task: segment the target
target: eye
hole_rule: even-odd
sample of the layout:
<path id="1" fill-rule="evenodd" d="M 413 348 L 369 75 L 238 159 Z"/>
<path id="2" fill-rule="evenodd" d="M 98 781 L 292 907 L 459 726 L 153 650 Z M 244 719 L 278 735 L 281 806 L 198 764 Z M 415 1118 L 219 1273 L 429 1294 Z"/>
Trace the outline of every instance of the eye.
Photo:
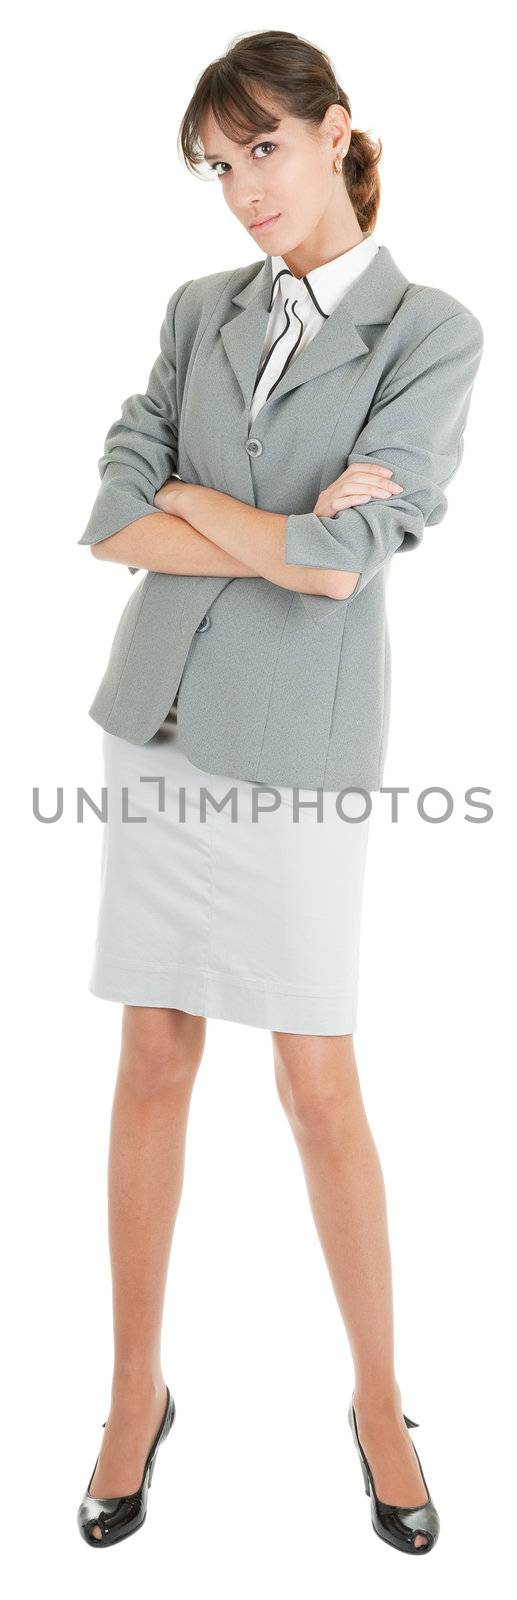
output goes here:
<path id="1" fill-rule="evenodd" d="M 270 141 L 263 141 L 253 147 L 251 154 L 254 154 L 255 150 L 262 149 L 269 147 L 269 151 L 273 150 L 277 147 Z M 218 178 L 222 178 L 225 174 L 216 171 L 218 166 L 227 166 L 228 164 L 224 162 L 218 162 L 210 165 L 210 170 L 215 171 Z"/>

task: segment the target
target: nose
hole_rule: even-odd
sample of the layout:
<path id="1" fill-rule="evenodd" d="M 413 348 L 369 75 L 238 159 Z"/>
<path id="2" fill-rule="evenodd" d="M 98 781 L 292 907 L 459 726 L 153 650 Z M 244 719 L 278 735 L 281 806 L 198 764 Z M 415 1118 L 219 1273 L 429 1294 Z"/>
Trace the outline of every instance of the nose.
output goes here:
<path id="1" fill-rule="evenodd" d="M 235 210 L 243 218 L 250 215 L 255 209 L 260 216 L 267 214 L 267 208 L 262 193 L 254 189 L 250 191 L 244 180 L 240 183 L 236 180 L 232 193 L 232 204 Z"/>

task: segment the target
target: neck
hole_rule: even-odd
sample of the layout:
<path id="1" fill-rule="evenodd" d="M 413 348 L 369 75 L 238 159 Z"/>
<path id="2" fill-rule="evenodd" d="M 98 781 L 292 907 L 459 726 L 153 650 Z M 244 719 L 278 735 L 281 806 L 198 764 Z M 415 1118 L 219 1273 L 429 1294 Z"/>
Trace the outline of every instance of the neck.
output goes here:
<path id="1" fill-rule="evenodd" d="M 296 247 L 283 255 L 286 264 L 295 277 L 300 279 L 314 269 L 336 258 L 363 241 L 368 235 L 362 233 L 357 217 L 343 185 L 343 193 L 326 212 L 310 235 Z"/>

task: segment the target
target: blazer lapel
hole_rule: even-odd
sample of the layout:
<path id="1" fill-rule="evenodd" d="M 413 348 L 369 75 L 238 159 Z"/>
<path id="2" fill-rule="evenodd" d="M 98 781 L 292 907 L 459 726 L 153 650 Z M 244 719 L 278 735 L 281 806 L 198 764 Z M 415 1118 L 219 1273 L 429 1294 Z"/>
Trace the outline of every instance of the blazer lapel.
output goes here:
<path id="1" fill-rule="evenodd" d="M 296 387 L 338 366 L 343 366 L 368 352 L 368 345 L 359 332 L 360 326 L 390 322 L 410 282 L 396 265 L 387 247 L 381 245 L 371 263 L 352 284 L 314 337 L 288 368 L 267 404 L 268 407 Z M 272 283 L 272 264 L 269 255 L 244 287 L 232 297 L 232 303 L 241 309 L 219 329 L 225 352 L 238 381 L 248 410 L 251 406 L 254 386 L 268 322 Z"/>

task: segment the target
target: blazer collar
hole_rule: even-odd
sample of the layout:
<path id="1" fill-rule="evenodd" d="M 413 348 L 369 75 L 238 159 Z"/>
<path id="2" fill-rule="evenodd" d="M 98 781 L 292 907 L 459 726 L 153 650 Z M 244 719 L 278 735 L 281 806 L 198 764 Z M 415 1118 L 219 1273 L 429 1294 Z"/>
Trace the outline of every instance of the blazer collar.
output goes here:
<path id="1" fill-rule="evenodd" d="M 395 263 L 387 247 L 380 245 L 372 261 L 352 283 L 314 337 L 287 369 L 267 405 L 273 404 L 286 393 L 310 379 L 365 354 L 370 348 L 359 332 L 359 327 L 374 324 L 388 324 L 392 319 L 410 282 Z M 253 390 L 269 318 L 272 286 L 272 259 L 267 256 L 246 282 L 232 297 L 232 304 L 241 309 L 219 329 L 224 348 L 239 383 L 247 408 L 251 406 Z"/>
<path id="2" fill-rule="evenodd" d="M 374 233 L 366 236 L 349 250 L 311 270 L 300 279 L 291 272 L 284 258 L 280 255 L 271 255 L 272 281 L 272 303 L 279 295 L 282 300 L 285 294 L 295 298 L 298 309 L 303 319 L 303 312 L 299 309 L 311 301 L 323 320 L 332 312 L 352 283 L 366 268 L 380 247 Z"/>

